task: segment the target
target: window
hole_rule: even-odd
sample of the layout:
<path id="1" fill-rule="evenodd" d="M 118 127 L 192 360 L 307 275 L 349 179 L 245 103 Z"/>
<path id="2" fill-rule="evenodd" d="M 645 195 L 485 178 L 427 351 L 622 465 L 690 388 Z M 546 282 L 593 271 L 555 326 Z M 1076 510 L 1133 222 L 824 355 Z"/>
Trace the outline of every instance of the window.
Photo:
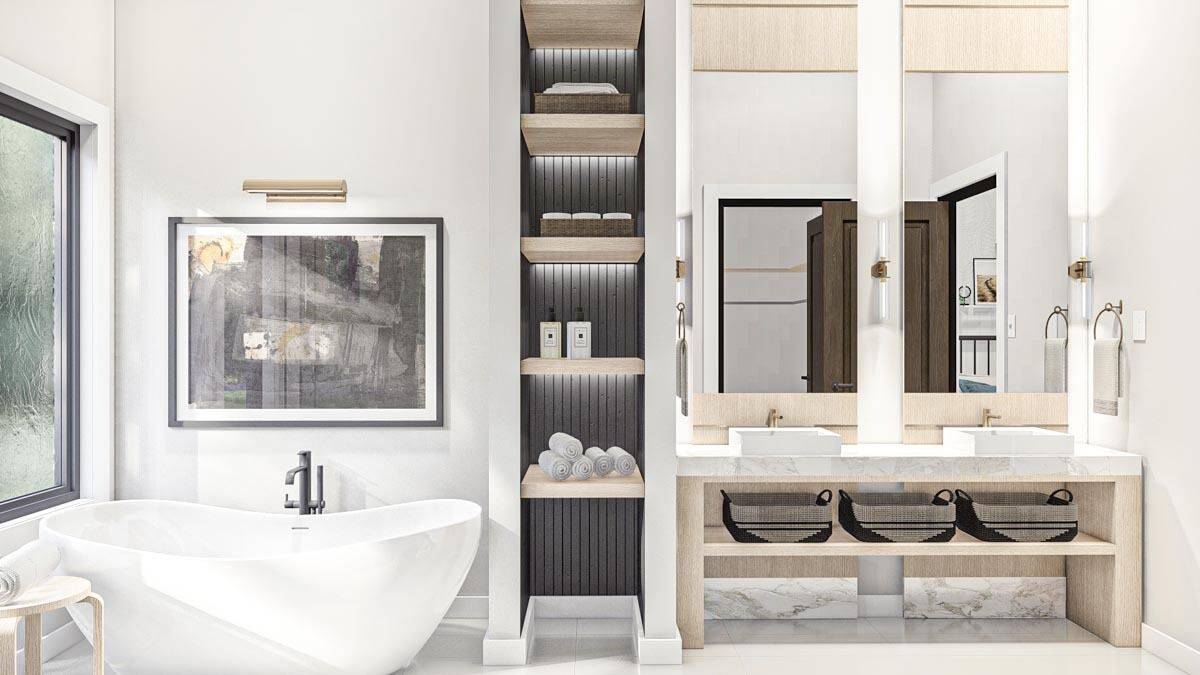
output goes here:
<path id="1" fill-rule="evenodd" d="M 79 188 L 78 125 L 9 97 L 0 94 L 0 522 L 75 499 L 79 497 L 78 378 L 78 194 Z"/>

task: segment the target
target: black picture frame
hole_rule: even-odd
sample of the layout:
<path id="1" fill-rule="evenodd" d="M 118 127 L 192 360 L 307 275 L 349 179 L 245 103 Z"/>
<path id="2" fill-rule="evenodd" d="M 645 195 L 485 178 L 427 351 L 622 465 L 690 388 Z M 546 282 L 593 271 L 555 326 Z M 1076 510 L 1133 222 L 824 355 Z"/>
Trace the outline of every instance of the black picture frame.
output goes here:
<path id="1" fill-rule="evenodd" d="M 310 428 L 369 427 L 444 427 L 445 378 L 444 373 L 445 351 L 445 284 L 445 233 L 444 220 L 440 217 L 352 217 L 330 218 L 308 217 L 169 217 L 168 222 L 168 426 L 180 428 L 286 428 L 306 427 Z M 177 239 L 181 225 L 219 225 L 223 224 L 274 225 L 350 225 L 359 224 L 380 225 L 393 224 L 402 225 L 425 224 L 435 226 L 435 256 L 437 263 L 434 281 L 436 289 L 436 357 L 434 368 L 436 387 L 433 404 L 435 418 L 426 420 L 223 420 L 204 421 L 180 419 L 178 413 L 177 388 L 177 292 L 176 279 L 178 268 L 176 253 Z"/>

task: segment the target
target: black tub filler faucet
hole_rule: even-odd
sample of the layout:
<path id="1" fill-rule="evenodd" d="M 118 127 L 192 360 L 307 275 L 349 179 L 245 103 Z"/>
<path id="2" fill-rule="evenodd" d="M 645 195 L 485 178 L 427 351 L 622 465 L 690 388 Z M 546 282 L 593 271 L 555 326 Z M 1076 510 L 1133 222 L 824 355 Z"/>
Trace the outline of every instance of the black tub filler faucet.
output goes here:
<path id="1" fill-rule="evenodd" d="M 288 509 L 299 509 L 299 515 L 321 514 L 326 506 L 323 497 L 323 465 L 316 466 L 316 488 L 315 499 L 310 499 L 312 492 L 312 476 L 311 451 L 302 451 L 298 453 L 300 464 L 286 473 L 285 480 L 285 485 L 295 485 L 297 474 L 302 474 L 299 485 L 299 498 L 295 500 L 285 498 L 284 507 Z"/>

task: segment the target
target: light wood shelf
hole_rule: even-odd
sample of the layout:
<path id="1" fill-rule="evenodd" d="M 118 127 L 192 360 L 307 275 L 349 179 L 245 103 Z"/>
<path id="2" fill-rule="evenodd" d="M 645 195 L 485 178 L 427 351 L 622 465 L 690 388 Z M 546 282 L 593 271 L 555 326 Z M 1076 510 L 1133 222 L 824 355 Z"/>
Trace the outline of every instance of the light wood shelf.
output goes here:
<path id="1" fill-rule="evenodd" d="M 643 359 L 634 357 L 616 357 L 614 358 L 558 359 L 526 358 L 521 361 L 521 375 L 568 375 L 645 374 L 645 364 Z"/>
<path id="2" fill-rule="evenodd" d="M 645 126 L 644 114 L 522 114 L 521 127 L 526 144 L 531 156 L 636 156 L 640 148 Z"/>
<path id="3" fill-rule="evenodd" d="M 584 481 L 571 477 L 564 481 L 556 481 L 550 478 L 536 465 L 530 465 L 521 483 L 521 498 L 641 498 L 645 496 L 645 484 L 639 469 L 629 476 L 621 476 L 614 473 L 602 478 L 597 477 Z"/>
<path id="4" fill-rule="evenodd" d="M 522 0 L 522 12 L 531 48 L 636 49 L 639 41 L 644 5 L 644 0 Z"/>
<path id="5" fill-rule="evenodd" d="M 1072 542 L 986 542 L 978 540 L 960 530 L 950 542 L 934 543 L 875 543 L 858 541 L 836 525 L 828 542 L 800 544 L 761 544 L 736 542 L 724 526 L 704 527 L 703 553 L 705 557 L 736 556 L 1027 556 L 1036 555 L 1059 556 L 1111 556 L 1117 553 L 1117 545 L 1080 532 Z"/>
<path id="6" fill-rule="evenodd" d="M 521 250 L 524 257 L 531 263 L 636 263 L 642 258 L 645 248 L 645 241 L 643 237 L 521 237 Z"/>

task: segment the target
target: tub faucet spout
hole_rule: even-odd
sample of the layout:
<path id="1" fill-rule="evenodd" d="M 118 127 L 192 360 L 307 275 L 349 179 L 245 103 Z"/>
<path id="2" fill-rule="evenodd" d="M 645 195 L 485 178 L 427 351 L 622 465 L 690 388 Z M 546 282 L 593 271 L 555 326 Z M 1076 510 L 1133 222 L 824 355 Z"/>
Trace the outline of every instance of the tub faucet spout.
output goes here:
<path id="1" fill-rule="evenodd" d="M 300 465 L 286 472 L 285 479 L 285 485 L 296 485 L 296 475 L 302 474 L 299 484 L 299 494 L 297 500 L 285 499 L 284 508 L 289 509 L 298 509 L 300 515 L 318 514 L 323 512 L 325 505 L 323 497 L 323 465 L 316 467 L 317 488 L 315 501 L 309 498 L 312 493 L 312 480 L 311 451 L 302 451 L 297 454 L 300 458 Z"/>

